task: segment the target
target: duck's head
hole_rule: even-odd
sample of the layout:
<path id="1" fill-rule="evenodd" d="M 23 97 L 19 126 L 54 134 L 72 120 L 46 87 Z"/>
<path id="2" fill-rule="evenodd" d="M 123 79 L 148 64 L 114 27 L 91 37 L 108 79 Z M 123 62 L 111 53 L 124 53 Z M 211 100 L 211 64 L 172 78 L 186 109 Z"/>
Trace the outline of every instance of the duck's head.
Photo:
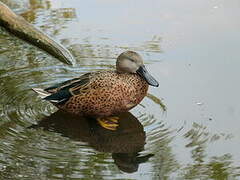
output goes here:
<path id="1" fill-rule="evenodd" d="M 152 77 L 144 66 L 142 57 L 137 53 L 133 51 L 125 51 L 119 55 L 117 59 L 116 66 L 117 72 L 122 73 L 135 73 L 139 75 L 144 79 L 145 79 L 148 84 L 152 86 L 158 87 L 159 85 L 159 83 Z"/>

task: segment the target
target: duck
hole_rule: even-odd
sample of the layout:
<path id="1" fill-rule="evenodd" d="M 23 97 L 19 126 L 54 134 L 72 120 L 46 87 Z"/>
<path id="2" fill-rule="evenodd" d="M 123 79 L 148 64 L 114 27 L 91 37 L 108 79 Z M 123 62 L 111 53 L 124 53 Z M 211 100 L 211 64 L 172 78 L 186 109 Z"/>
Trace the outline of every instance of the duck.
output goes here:
<path id="1" fill-rule="evenodd" d="M 124 51 L 116 58 L 116 70 L 97 71 L 84 74 L 79 77 L 72 79 L 66 81 L 44 89 L 38 88 L 31 89 L 36 92 L 42 99 L 50 102 L 58 108 L 69 113 L 86 117 L 96 118 L 100 125 L 106 129 L 111 130 L 116 130 L 119 118 L 116 115 L 120 113 L 129 111 L 140 103 L 147 94 L 149 86 L 159 87 L 158 81 L 148 72 L 143 62 L 143 58 L 136 52 L 132 51 Z"/>

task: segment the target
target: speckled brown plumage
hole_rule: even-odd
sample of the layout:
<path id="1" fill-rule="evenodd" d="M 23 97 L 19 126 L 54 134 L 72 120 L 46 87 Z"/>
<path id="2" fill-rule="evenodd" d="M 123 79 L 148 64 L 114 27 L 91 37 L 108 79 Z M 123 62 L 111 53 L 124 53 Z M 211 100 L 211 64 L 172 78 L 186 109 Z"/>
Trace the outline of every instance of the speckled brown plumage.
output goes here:
<path id="1" fill-rule="evenodd" d="M 127 111 L 139 104 L 146 95 L 148 89 L 148 85 L 146 81 L 138 75 L 133 73 L 119 73 L 115 71 L 104 71 L 100 72 L 88 73 L 78 78 L 63 83 L 56 87 L 46 89 L 47 92 L 54 93 L 61 91 L 59 90 L 64 90 L 68 91 L 72 95 L 62 103 L 54 104 L 59 108 L 72 113 L 81 115 L 86 116 L 101 117 L 113 115 L 118 113 Z"/>

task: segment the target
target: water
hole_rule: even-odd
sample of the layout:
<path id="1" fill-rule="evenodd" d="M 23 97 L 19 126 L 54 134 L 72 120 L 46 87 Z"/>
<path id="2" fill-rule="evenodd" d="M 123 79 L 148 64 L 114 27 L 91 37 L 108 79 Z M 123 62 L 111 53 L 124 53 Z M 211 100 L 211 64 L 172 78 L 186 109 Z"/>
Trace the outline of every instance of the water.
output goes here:
<path id="1" fill-rule="evenodd" d="M 239 131 L 240 104 L 239 99 L 240 86 L 238 82 L 240 61 L 238 61 L 240 40 L 239 4 L 238 0 L 226 1 L 221 0 L 185 1 L 102 1 L 52 0 L 42 1 L 38 0 L 12 1 L 3 0 L 16 12 L 66 46 L 76 57 L 77 65 L 73 67 L 65 65 L 36 48 L 10 35 L 1 29 L 0 34 L 0 139 L 0 179 L 186 179 L 239 179 L 240 174 Z M 149 70 L 160 83 L 160 88 L 151 88 L 148 95 L 141 104 L 128 113 L 120 114 L 120 126 L 116 132 L 104 130 L 94 121 L 67 115 L 63 112 L 59 111 L 49 103 L 41 100 L 30 89 L 34 87 L 45 87 L 80 75 L 92 71 L 114 68 L 116 56 L 126 49 L 137 51 L 143 56 Z"/>

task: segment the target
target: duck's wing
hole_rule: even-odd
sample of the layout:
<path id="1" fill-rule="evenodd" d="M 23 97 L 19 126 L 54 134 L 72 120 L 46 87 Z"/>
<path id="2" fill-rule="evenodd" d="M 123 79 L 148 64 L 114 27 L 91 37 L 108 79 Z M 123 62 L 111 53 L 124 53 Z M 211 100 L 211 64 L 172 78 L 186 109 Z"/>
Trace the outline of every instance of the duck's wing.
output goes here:
<path id="1" fill-rule="evenodd" d="M 50 95 L 45 97 L 44 99 L 60 105 L 60 104 L 64 104 L 71 96 L 76 95 L 75 93 L 77 92 L 81 92 L 81 88 L 82 89 L 91 83 L 91 78 L 97 73 L 88 73 L 81 76 L 80 77 L 65 81 L 65 82 L 57 84 L 48 88 L 47 88 L 43 90 L 52 94 Z"/>

